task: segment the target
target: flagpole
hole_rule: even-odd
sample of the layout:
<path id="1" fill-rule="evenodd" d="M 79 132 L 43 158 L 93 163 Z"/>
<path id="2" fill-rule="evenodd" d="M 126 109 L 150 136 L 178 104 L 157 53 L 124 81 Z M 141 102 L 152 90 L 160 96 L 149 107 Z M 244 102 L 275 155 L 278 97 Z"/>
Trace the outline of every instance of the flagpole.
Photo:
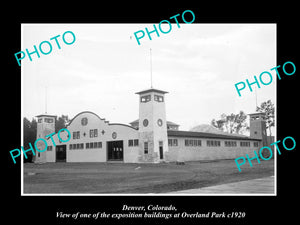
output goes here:
<path id="1" fill-rule="evenodd" d="M 153 88 L 153 84 L 152 81 L 153 83 L 152 78 L 152 56 L 151 47 L 150 49 L 150 74 L 151 88 Z"/>

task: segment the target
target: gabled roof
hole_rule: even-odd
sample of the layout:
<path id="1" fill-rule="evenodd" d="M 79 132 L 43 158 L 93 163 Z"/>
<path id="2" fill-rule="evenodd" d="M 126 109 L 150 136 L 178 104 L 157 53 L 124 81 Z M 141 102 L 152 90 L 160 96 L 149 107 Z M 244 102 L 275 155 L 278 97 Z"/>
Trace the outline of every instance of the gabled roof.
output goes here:
<path id="1" fill-rule="evenodd" d="M 247 137 L 249 136 L 236 136 L 228 134 L 219 134 L 200 132 L 187 131 L 171 130 L 167 130 L 168 136 L 179 137 L 184 137 L 203 138 L 209 138 L 222 139 L 226 139 L 245 140 L 254 140 L 259 141 L 262 139 Z"/>

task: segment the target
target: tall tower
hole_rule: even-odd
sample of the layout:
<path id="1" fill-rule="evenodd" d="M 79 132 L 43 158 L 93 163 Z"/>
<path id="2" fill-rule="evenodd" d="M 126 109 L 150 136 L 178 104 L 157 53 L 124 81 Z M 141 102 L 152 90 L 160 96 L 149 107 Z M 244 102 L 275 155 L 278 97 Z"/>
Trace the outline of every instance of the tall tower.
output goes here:
<path id="1" fill-rule="evenodd" d="M 46 140 L 48 138 L 44 137 L 46 136 L 54 132 L 55 132 L 55 122 L 56 116 L 43 114 L 41 115 L 35 116 L 38 118 L 37 125 L 37 134 L 36 139 L 37 139 L 41 138 Z M 47 155 L 47 149 L 46 151 L 40 152 L 36 151 L 35 154 L 36 154 L 35 157 L 34 162 L 47 162 L 46 153 Z M 45 143 L 44 145 L 43 141 L 38 141 L 37 144 L 37 148 L 41 150 L 43 150 L 45 147 Z"/>
<path id="2" fill-rule="evenodd" d="M 169 93 L 164 91 L 152 88 L 146 90 L 135 93 L 139 95 L 139 147 L 140 145 L 139 160 L 141 162 L 157 162 L 164 161 L 166 154 L 164 153 L 168 151 L 168 145 L 167 126 L 164 94 Z"/>
<path id="3" fill-rule="evenodd" d="M 266 146 L 268 145 L 267 141 L 266 126 L 266 122 L 264 118 L 265 114 L 266 113 L 259 112 L 255 113 L 249 114 L 250 118 L 250 136 L 251 138 L 255 138 L 262 139 L 262 146 Z"/>

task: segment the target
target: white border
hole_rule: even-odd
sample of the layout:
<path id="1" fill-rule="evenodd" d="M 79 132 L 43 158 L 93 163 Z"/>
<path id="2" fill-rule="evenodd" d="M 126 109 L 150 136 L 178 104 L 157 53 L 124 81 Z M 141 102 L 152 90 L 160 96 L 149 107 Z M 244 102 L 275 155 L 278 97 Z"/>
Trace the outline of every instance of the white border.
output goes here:
<path id="1" fill-rule="evenodd" d="M 153 196 L 191 196 L 277 196 L 277 151 L 275 151 L 275 145 L 274 147 L 274 185 L 274 193 L 266 194 L 268 193 L 248 193 L 226 194 L 174 194 L 176 193 L 170 194 L 166 193 L 162 194 L 160 193 L 154 194 L 156 193 L 140 194 L 86 194 L 82 193 L 70 194 L 65 193 L 61 194 L 48 194 L 44 193 L 38 194 L 40 193 L 30 194 L 23 192 L 24 188 L 23 176 L 24 172 L 23 167 L 24 166 L 23 157 L 21 157 L 21 196 L 144 196 L 148 197 Z M 23 146 L 23 131 L 24 133 L 23 126 L 23 86 L 23 68 L 21 65 L 21 146 Z M 275 130 L 274 141 L 277 141 L 277 84 L 277 79 L 275 79 L 275 104 L 274 102 L 275 110 Z M 277 41 L 277 23 L 266 23 L 268 24 L 272 24 L 276 25 L 275 29 L 276 37 L 275 35 L 276 43 L 276 65 L 278 65 L 277 58 L 277 46 L 278 48 Z M 21 49 L 23 49 L 23 26 L 25 24 L 21 24 Z M 237 24 L 235 23 L 225 23 L 228 24 Z M 218 24 L 216 23 L 207 23 L 209 24 Z M 249 24 L 248 22 L 243 24 Z M 256 24 L 255 22 L 250 24 Z"/>

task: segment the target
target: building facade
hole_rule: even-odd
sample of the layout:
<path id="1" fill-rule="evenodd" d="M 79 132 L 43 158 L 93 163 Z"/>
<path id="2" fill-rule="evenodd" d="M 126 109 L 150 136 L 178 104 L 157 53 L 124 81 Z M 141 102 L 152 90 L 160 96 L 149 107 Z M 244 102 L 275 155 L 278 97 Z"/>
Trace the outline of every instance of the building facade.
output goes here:
<path id="1" fill-rule="evenodd" d="M 179 161 L 212 160 L 221 159 L 231 159 L 245 155 L 254 156 L 254 151 L 258 151 L 264 145 L 266 138 L 265 122 L 262 113 L 250 114 L 250 137 L 231 135 L 226 133 L 222 134 L 216 134 L 201 132 L 181 131 L 178 124 L 166 120 L 165 99 L 167 92 L 152 88 L 135 93 L 139 95 L 139 119 L 130 123 L 130 125 L 113 123 L 110 123 L 93 112 L 85 111 L 78 114 L 72 119 L 66 127 L 71 134 L 71 138 L 67 132 L 61 132 L 60 137 L 64 140 L 71 139 L 66 143 L 61 142 L 56 134 L 47 138 L 47 150 L 43 152 L 36 152 L 35 162 L 109 162 L 114 161 L 128 163 L 153 163 Z M 54 132 L 55 124 L 55 116 L 47 115 L 38 115 L 37 138 L 45 138 L 45 136 Z M 39 146 L 38 149 L 44 149 L 45 146 Z"/>

